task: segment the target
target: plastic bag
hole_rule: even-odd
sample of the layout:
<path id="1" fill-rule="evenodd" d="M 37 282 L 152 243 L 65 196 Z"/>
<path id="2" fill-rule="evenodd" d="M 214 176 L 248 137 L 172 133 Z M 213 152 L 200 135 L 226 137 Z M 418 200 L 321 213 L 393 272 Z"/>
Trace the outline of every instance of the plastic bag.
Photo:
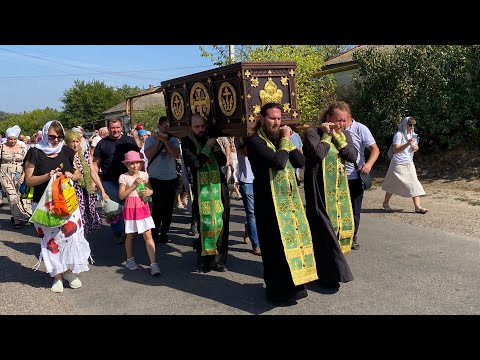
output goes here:
<path id="1" fill-rule="evenodd" d="M 136 189 L 138 192 L 143 190 L 147 189 L 146 185 L 143 183 L 141 183 L 137 185 Z M 147 196 L 144 198 L 141 197 L 144 202 L 152 202 L 152 200 L 151 196 Z"/>
<path id="2" fill-rule="evenodd" d="M 54 177 L 51 177 L 49 182 L 37 206 L 30 219 L 31 222 L 47 227 L 58 227 L 63 225 L 67 223 L 67 220 L 62 217 L 57 215 L 51 211 L 52 199 L 52 188 L 54 180 Z"/>
<path id="3" fill-rule="evenodd" d="M 21 185 L 19 191 L 21 195 L 19 196 L 23 199 L 33 199 L 34 187 L 30 187 L 26 185 L 26 181 L 24 181 Z"/>
<path id="4" fill-rule="evenodd" d="M 102 209 L 105 215 L 105 220 L 108 224 L 112 224 L 115 223 L 123 218 L 123 205 L 120 204 L 110 199 L 105 199 L 107 200 L 102 200 L 101 203 Z"/>
<path id="5" fill-rule="evenodd" d="M 393 143 L 392 143 L 389 148 L 387 154 L 388 158 L 391 160 L 394 154 Z"/>
<path id="6" fill-rule="evenodd" d="M 52 194 L 53 204 L 51 210 L 56 214 L 60 216 L 68 216 L 72 214 L 78 207 L 78 201 L 75 192 L 72 180 L 62 175 L 56 176 L 52 186 Z"/>

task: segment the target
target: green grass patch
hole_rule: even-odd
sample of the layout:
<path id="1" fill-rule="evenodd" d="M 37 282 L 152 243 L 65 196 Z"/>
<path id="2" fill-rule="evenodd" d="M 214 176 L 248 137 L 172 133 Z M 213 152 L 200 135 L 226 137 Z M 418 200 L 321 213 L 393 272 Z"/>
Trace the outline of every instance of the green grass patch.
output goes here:
<path id="1" fill-rule="evenodd" d="M 480 206 L 480 200 L 470 200 L 466 198 L 455 198 L 455 200 L 466 202 L 470 205 L 475 206 Z"/>

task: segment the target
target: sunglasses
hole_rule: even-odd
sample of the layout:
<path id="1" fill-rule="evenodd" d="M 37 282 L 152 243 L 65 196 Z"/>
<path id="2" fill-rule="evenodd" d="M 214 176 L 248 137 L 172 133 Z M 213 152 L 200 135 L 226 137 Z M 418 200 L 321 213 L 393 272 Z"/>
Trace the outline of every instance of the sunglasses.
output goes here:
<path id="1" fill-rule="evenodd" d="M 58 140 L 58 141 L 62 141 L 64 138 L 64 136 L 58 136 L 52 135 L 48 135 L 48 139 L 52 141 L 59 139 Z"/>

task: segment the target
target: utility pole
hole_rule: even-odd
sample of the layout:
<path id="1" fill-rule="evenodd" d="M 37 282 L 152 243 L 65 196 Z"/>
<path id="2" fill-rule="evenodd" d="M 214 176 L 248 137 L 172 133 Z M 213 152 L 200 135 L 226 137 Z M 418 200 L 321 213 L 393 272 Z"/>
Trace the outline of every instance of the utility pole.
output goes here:
<path id="1" fill-rule="evenodd" d="M 232 64 L 233 63 L 235 62 L 235 45 L 229 45 L 229 56 Z"/>

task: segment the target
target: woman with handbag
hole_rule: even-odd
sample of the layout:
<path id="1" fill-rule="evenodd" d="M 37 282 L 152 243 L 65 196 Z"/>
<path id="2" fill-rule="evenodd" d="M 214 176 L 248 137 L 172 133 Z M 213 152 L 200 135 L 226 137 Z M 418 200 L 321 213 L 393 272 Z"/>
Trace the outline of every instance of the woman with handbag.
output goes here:
<path id="1" fill-rule="evenodd" d="M 27 152 L 27 149 L 24 143 L 18 140 L 21 130 L 19 126 L 16 125 L 6 130 L 6 142 L 0 146 L 0 177 L 1 185 L 7 195 L 9 207 L 12 215 L 11 219 L 14 229 L 20 229 L 21 225 L 20 219 L 28 219 L 31 215 L 31 201 L 26 199 L 22 199 L 20 195 L 20 187 L 24 181 L 24 173 L 22 164 Z"/>
<path id="2" fill-rule="evenodd" d="M 304 132 L 303 153 L 306 158 L 304 180 L 304 185 L 306 204 L 306 215 L 309 223 L 312 236 L 319 285 L 325 288 L 336 289 L 340 287 L 340 282 L 345 283 L 354 279 L 344 255 L 350 252 L 353 239 L 355 226 L 345 165 L 345 161 L 356 162 L 357 153 L 349 134 L 343 132 L 345 125 L 345 119 L 347 112 L 334 103 L 326 109 L 322 116 L 320 128 L 310 128 Z"/>
<path id="3" fill-rule="evenodd" d="M 76 274 L 88 270 L 88 260 L 90 256 L 90 247 L 84 236 L 84 226 L 80 210 L 78 206 L 72 214 L 61 218 L 65 224 L 57 227 L 48 227 L 39 223 L 35 223 L 35 227 L 41 239 L 41 251 L 37 268 L 43 259 L 46 270 L 54 280 L 51 288 L 52 292 L 63 292 L 63 285 L 62 276 L 68 281 L 71 288 L 80 288 L 82 284 Z M 74 163 L 74 152 L 68 147 L 64 146 L 64 129 L 60 122 L 55 120 L 47 122 L 43 128 L 41 141 L 28 151 L 25 160 L 25 179 L 27 186 L 33 186 L 34 190 L 32 207 L 34 212 L 32 219 L 35 215 L 35 211 L 45 191 L 52 191 L 47 186 L 51 184 L 50 180 L 54 175 L 58 176 L 62 174 L 73 181 L 77 181 L 81 175 Z M 41 204 L 43 208 L 47 204 Z"/>
<path id="4" fill-rule="evenodd" d="M 415 117 L 407 116 L 400 123 L 398 129 L 393 138 L 393 155 L 386 175 L 383 182 L 382 189 L 386 192 L 383 204 L 383 209 L 388 212 L 395 211 L 389 206 L 389 202 L 393 194 L 405 197 L 411 197 L 414 204 L 414 213 L 425 214 L 429 210 L 420 206 L 420 196 L 426 194 L 418 178 L 413 160 L 414 154 L 419 148 L 417 139 L 418 138 L 414 131 L 414 126 L 416 123 Z"/>

